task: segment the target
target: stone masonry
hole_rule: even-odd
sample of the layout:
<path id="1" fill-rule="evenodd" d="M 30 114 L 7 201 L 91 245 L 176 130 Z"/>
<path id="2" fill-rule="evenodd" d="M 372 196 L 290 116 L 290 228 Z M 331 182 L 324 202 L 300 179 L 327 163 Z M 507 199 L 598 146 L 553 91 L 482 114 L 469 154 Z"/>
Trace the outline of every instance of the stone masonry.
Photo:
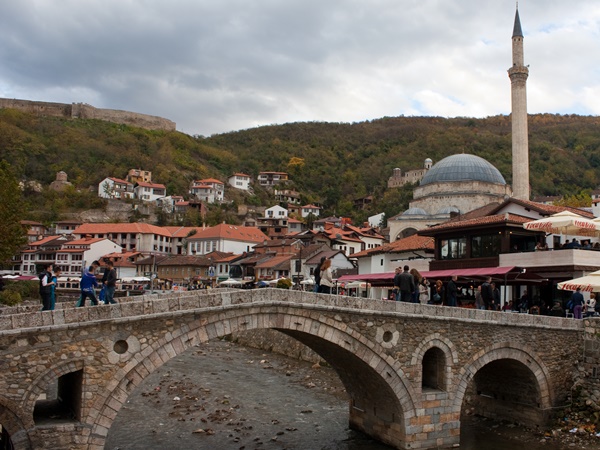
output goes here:
<path id="1" fill-rule="evenodd" d="M 101 120 L 154 130 L 158 130 L 175 131 L 176 127 L 175 122 L 161 117 L 127 111 L 119 110 L 96 108 L 88 104 L 80 103 L 69 104 L 12 99 L 0 98 L 0 108 L 9 108 L 44 116 L 91 119 Z"/>
<path id="2" fill-rule="evenodd" d="M 587 364 L 594 365 L 596 344 L 585 344 L 585 340 L 595 339 L 600 329 L 592 319 L 587 321 L 392 302 L 274 289 L 251 290 L 219 290 L 132 297 L 117 305 L 80 308 L 63 308 L 49 313 L 12 308 L 0 313 L 0 423 L 7 430 L 16 449 L 102 449 L 111 424 L 128 397 L 144 378 L 174 356 L 211 339 L 251 330 L 277 330 L 310 347 L 335 369 L 349 394 L 349 425 L 399 449 L 422 449 L 451 447 L 460 443 L 460 414 L 467 396 L 478 396 L 477 413 L 542 425 L 556 409 L 564 406 L 573 383 L 586 381 L 580 370 L 582 353 L 572 349 L 590 347 Z"/>

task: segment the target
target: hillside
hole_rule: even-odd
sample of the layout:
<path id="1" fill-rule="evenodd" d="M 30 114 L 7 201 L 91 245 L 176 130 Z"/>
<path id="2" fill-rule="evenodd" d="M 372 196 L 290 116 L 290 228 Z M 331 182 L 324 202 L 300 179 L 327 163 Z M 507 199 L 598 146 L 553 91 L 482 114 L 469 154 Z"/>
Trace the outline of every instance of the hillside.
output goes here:
<path id="1" fill-rule="evenodd" d="M 129 168 L 141 168 L 153 171 L 153 180 L 167 185 L 169 194 L 185 194 L 191 179 L 214 177 L 224 180 L 234 172 L 245 172 L 255 177 L 260 170 L 288 171 L 293 184 L 304 196 L 303 201 L 323 204 L 326 214 L 348 215 L 360 221 L 372 213 L 384 211 L 390 216 L 403 210 L 411 196 L 410 189 L 386 190 L 386 184 L 395 166 L 407 170 L 421 167 L 427 156 L 435 162 L 449 155 L 462 152 L 478 155 L 493 163 L 511 184 L 511 141 L 509 116 L 496 116 L 483 119 L 424 117 L 396 117 L 351 124 L 310 122 L 268 126 L 208 137 L 194 137 L 177 132 L 146 130 L 94 120 L 73 120 L 36 116 L 4 108 L 0 113 L 0 157 L 12 164 L 21 179 L 38 181 L 47 186 L 59 170 L 67 172 L 70 181 L 79 188 L 95 187 L 106 176 L 124 177 Z M 596 188 L 600 179 L 600 117 L 534 115 L 529 117 L 531 183 L 533 195 L 571 195 Z M 355 212 L 351 200 L 373 194 L 376 200 L 369 211 Z M 269 199 L 262 196 L 259 202 L 268 203 Z"/>

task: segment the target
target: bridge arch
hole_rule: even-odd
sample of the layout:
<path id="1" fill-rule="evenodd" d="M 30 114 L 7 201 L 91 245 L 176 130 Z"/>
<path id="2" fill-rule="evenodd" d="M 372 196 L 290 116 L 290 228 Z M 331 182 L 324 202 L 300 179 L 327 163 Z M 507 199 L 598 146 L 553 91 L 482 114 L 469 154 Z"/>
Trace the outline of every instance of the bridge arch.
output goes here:
<path id="1" fill-rule="evenodd" d="M 237 308 L 221 314 L 212 314 L 194 321 L 183 323 L 154 343 L 144 348 L 121 369 L 103 396 L 96 401 L 90 414 L 88 425 L 92 428 L 90 443 L 105 442 L 110 427 L 118 412 L 133 390 L 151 373 L 172 358 L 195 345 L 238 332 L 260 329 L 274 329 L 295 338 L 320 354 L 337 372 L 351 398 L 350 417 L 350 426 L 381 439 L 387 439 L 389 444 L 397 446 L 403 445 L 407 435 L 407 426 L 415 414 L 416 396 L 414 388 L 398 362 L 375 343 L 349 327 L 343 322 L 324 317 L 320 311 L 299 310 L 295 314 L 286 306 L 285 311 L 264 306 L 257 313 L 255 309 Z"/>
<path id="2" fill-rule="evenodd" d="M 543 424 L 547 419 L 547 412 L 552 408 L 553 402 L 551 384 L 551 376 L 546 366 L 533 349 L 527 345 L 516 345 L 507 342 L 496 344 L 480 350 L 461 370 L 457 380 L 457 388 L 453 407 L 455 411 L 460 412 L 471 382 L 475 384 L 476 392 L 483 400 L 483 409 L 478 409 L 478 413 L 493 418 L 504 418 L 532 425 Z M 508 410 L 503 407 L 507 404 L 520 407 L 512 408 L 509 415 Z"/>
<path id="3" fill-rule="evenodd" d="M 13 401 L 3 396 L 0 396 L 0 424 L 7 432 L 10 437 L 11 441 L 15 448 L 29 449 L 33 447 L 30 436 L 27 430 L 32 429 L 34 425 L 31 415 L 23 412 L 22 408 Z"/>

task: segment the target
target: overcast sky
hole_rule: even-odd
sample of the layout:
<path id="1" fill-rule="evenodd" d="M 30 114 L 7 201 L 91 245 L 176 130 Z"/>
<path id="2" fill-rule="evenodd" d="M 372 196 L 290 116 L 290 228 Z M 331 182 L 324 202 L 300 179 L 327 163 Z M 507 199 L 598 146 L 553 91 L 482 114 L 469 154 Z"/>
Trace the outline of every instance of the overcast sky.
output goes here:
<path id="1" fill-rule="evenodd" d="M 510 113 L 510 83 L 506 72 L 511 64 L 511 42 L 516 2 L 506 0 L 5 0 L 0 2 L 0 97 L 67 103 L 82 102 L 98 107 L 127 110 L 165 117 L 176 122 L 178 130 L 191 134 L 208 135 L 263 125 L 302 121 L 355 122 L 389 116 L 408 116 L 481 117 Z M 600 0 L 523 0 L 518 4 L 525 41 L 525 64 L 531 65 L 528 83 L 528 112 L 600 114 Z"/>

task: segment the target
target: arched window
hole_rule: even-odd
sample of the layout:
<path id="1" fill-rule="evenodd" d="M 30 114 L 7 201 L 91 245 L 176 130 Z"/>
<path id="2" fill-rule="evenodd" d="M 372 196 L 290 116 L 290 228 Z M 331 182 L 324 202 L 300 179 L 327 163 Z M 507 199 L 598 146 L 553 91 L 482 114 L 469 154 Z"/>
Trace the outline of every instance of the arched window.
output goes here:
<path id="1" fill-rule="evenodd" d="M 423 357 L 422 366 L 422 388 L 441 390 L 446 390 L 445 380 L 446 364 L 446 358 L 444 352 L 435 346 L 427 351 Z"/>

